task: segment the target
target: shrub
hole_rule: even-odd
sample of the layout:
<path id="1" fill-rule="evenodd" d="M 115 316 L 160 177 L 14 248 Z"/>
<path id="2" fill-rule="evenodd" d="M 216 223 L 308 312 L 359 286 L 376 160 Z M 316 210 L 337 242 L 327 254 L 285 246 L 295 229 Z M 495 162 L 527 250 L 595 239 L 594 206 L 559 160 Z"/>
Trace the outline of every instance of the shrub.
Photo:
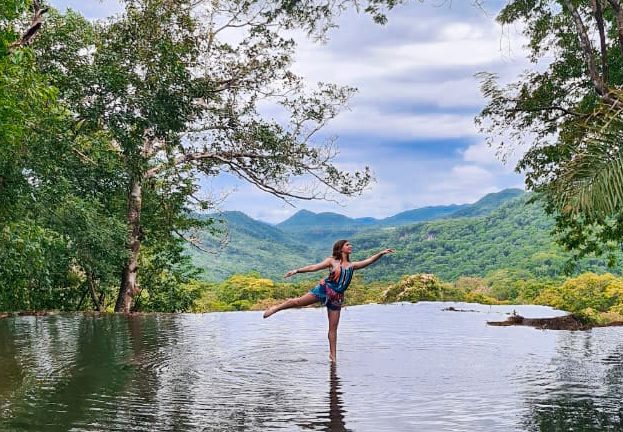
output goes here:
<path id="1" fill-rule="evenodd" d="M 384 302 L 390 302 L 403 301 L 416 302 L 424 300 L 442 300 L 445 286 L 435 275 L 429 274 L 416 274 L 403 277 L 398 283 L 388 287 L 381 297 Z"/>

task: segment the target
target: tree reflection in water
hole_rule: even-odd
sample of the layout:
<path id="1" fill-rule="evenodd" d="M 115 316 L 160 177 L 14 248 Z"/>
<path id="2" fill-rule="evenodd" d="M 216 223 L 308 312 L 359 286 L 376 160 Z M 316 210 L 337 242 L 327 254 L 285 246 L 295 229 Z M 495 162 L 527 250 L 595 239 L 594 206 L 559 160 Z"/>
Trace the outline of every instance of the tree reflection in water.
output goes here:
<path id="1" fill-rule="evenodd" d="M 623 407 L 621 400 L 623 393 L 623 346 L 612 345 L 609 353 L 600 353 L 605 348 L 599 344 L 592 346 L 590 333 L 587 333 L 584 346 L 580 347 L 574 346 L 568 341 L 576 338 L 564 339 L 555 362 L 556 381 L 542 389 L 542 393 L 529 395 L 528 400 L 529 412 L 523 422 L 525 431 L 562 432 L 572 431 L 595 432 L 623 430 Z"/>
<path id="2" fill-rule="evenodd" d="M 15 399 L 23 398 L 23 384 L 25 376 L 22 366 L 17 357 L 17 349 L 14 338 L 12 337 L 15 330 L 14 320 L 4 319 L 0 319 L 0 366 L 0 399 L 0 418 L 9 418 L 12 414 L 12 401 Z"/>
<path id="3" fill-rule="evenodd" d="M 175 321 L 167 319 L 162 330 L 157 316 L 83 315 L 67 315 L 40 318 L 26 318 L 8 319 L 0 322 L 0 340 L 6 341 L 0 350 L 0 397 L 1 402 L 0 430 L 63 430 L 80 429 L 107 430 L 114 428 L 129 430 L 152 424 L 159 418 L 158 407 L 154 404 L 158 396 L 158 377 L 152 364 L 160 348 L 172 344 L 168 336 L 175 333 Z"/>
<path id="4" fill-rule="evenodd" d="M 576 431 L 590 432 L 617 431 L 623 430 L 623 412 L 620 407 L 617 414 L 605 409 L 593 400 L 580 399 L 573 397 L 558 397 L 551 400 L 532 407 L 530 417 L 525 425 L 527 431 L 559 432 Z"/>

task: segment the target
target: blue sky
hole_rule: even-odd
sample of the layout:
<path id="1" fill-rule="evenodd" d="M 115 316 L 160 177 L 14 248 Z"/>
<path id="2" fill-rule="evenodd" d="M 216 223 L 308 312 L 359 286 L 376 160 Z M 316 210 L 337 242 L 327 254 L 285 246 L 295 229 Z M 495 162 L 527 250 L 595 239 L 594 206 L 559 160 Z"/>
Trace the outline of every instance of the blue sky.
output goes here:
<path id="1" fill-rule="evenodd" d="M 503 1 L 485 1 L 483 11 L 467 0 L 412 1 L 391 11 L 387 25 L 375 25 L 369 16 L 348 12 L 338 20 L 339 28 L 330 31 L 328 42 L 321 44 L 300 37 L 294 71 L 313 84 L 318 81 L 358 87 L 358 92 L 350 101 L 348 110 L 340 114 L 324 131 L 325 136 L 336 135 L 340 153 L 336 160 L 339 167 L 355 169 L 370 165 L 377 180 L 361 197 L 341 200 L 340 204 L 322 201 L 298 201 L 293 207 L 228 175 L 202 180 L 202 186 L 206 194 L 225 198 L 220 205 L 220 210 L 241 210 L 253 217 L 269 222 L 279 222 L 301 209 L 338 212 L 353 217 L 371 216 L 381 218 L 409 209 L 432 205 L 473 202 L 485 194 L 510 187 L 523 187 L 523 177 L 512 170 L 518 155 L 511 155 L 509 163 L 503 164 L 496 158 L 495 150 L 486 146 L 484 136 L 480 136 L 472 120 L 484 105 L 475 73 L 482 71 L 494 72 L 509 81 L 528 66 L 518 28 L 501 28 L 493 19 Z M 69 6 L 93 20 L 120 12 L 121 8 L 114 0 L 90 1 L 52 0 L 51 4 L 61 9 Z"/>

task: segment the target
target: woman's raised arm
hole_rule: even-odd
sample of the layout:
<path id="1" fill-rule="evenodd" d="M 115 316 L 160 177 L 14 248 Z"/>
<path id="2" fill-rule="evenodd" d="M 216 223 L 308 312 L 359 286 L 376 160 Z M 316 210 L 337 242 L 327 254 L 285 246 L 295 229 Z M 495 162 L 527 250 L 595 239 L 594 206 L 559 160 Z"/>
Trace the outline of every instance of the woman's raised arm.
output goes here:
<path id="1" fill-rule="evenodd" d="M 332 267 L 331 266 L 332 257 L 328 257 L 320 263 L 306 266 L 301 268 L 288 271 L 283 277 L 287 278 L 294 275 L 298 273 L 313 272 L 323 269 Z"/>
<path id="2" fill-rule="evenodd" d="M 371 256 L 365 260 L 353 262 L 352 266 L 354 270 L 364 268 L 380 259 L 383 255 L 389 254 L 394 252 L 394 250 L 392 249 L 386 249 L 376 254 Z"/>

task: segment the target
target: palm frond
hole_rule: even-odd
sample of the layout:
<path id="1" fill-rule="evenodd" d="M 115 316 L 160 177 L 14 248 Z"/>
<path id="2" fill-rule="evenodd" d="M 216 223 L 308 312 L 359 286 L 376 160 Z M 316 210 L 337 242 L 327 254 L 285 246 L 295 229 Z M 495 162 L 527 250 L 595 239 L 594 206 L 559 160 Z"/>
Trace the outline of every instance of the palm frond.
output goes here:
<path id="1" fill-rule="evenodd" d="M 623 107 L 601 106 L 596 109 L 591 117 L 584 126 L 584 133 L 577 143 L 573 157 L 560 165 L 558 175 L 548 186 L 549 193 L 556 203 L 561 212 L 574 215 L 582 214 L 591 218 L 599 218 L 613 215 L 623 211 Z"/>

